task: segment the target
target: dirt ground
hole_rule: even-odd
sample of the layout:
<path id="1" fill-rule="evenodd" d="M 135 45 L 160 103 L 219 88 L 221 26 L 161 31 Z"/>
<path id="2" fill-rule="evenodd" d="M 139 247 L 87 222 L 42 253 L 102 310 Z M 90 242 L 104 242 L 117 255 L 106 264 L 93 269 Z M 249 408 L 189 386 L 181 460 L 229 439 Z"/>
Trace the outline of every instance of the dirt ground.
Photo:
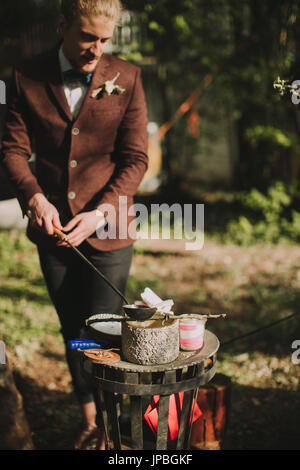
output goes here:
<path id="1" fill-rule="evenodd" d="M 292 362 L 292 342 L 300 337 L 299 319 L 294 319 L 227 346 L 222 344 L 231 339 L 286 316 L 299 311 L 300 289 L 300 248 L 295 246 L 267 246 L 244 248 L 223 245 L 210 241 L 198 252 L 187 252 L 181 244 L 140 245 L 134 259 L 131 273 L 133 280 L 129 286 L 129 294 L 132 300 L 142 288 L 148 285 L 163 299 L 174 298 L 176 313 L 228 313 L 225 320 L 210 320 L 206 326 L 219 337 L 221 344 L 218 356 L 218 370 L 232 378 L 232 403 L 225 445 L 226 449 L 238 450 L 259 449 L 299 449 L 300 396 L 299 391 L 300 366 Z M 42 348 L 38 348 L 29 364 L 22 368 L 17 360 L 16 381 L 24 399 L 24 405 L 36 448 L 44 450 L 57 450 L 70 449 L 80 420 L 79 408 L 73 393 L 69 374 L 64 358 L 64 346 L 51 335 L 46 333 Z"/>

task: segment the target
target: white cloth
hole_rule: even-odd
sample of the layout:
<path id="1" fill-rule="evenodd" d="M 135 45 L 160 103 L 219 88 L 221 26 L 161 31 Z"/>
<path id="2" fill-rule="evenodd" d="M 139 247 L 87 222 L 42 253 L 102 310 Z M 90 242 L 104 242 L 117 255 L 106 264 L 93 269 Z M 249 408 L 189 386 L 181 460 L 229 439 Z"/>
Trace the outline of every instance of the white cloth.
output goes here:
<path id="1" fill-rule="evenodd" d="M 78 82 L 68 83 L 64 83 L 64 87 L 65 93 L 72 115 L 74 119 L 77 117 L 86 94 L 89 87 L 79 81 Z M 63 51 L 63 44 L 59 50 L 59 61 L 62 74 L 67 71 L 74 68 L 70 62 L 66 57 Z"/>
<path id="2" fill-rule="evenodd" d="M 158 312 L 163 313 L 168 313 L 173 314 L 172 310 L 171 309 L 174 304 L 173 300 L 172 299 L 164 300 L 164 301 L 158 296 L 149 288 L 145 288 L 144 292 L 140 295 L 144 303 L 150 307 L 156 307 Z"/>

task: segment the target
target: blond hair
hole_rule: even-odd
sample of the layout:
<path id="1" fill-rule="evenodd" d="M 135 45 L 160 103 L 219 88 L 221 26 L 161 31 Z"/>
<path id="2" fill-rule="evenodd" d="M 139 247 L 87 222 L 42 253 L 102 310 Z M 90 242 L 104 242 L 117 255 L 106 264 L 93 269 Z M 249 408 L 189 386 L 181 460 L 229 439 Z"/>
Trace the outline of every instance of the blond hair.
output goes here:
<path id="1" fill-rule="evenodd" d="M 122 6 L 120 0 L 62 0 L 61 5 L 61 12 L 65 18 L 68 22 L 72 22 L 76 17 L 81 16 L 98 16 L 102 15 L 117 22 L 118 22 L 121 14 Z"/>

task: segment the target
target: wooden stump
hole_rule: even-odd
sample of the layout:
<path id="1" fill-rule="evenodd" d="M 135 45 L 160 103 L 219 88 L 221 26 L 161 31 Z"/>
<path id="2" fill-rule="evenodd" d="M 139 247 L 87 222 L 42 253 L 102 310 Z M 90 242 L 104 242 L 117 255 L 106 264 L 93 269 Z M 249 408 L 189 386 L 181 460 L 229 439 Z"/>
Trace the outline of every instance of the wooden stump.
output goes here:
<path id="1" fill-rule="evenodd" d="M 34 450 L 34 448 L 28 423 L 23 408 L 23 399 L 16 387 L 8 356 L 6 355 L 6 365 L 0 365 L 0 422 L 0 450 Z"/>
<path id="2" fill-rule="evenodd" d="M 208 450 L 219 450 L 223 447 L 229 415 L 231 391 L 231 378 L 221 374 L 216 374 L 213 380 L 207 385 L 199 389 L 197 402 L 202 412 L 202 416 L 193 424 L 191 436 L 191 449 Z"/>

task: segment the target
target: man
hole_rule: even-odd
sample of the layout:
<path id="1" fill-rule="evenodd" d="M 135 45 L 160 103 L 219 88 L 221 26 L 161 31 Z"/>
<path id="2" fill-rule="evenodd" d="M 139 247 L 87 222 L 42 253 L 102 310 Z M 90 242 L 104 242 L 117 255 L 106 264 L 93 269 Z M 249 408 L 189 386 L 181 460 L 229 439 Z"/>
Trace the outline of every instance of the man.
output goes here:
<path id="1" fill-rule="evenodd" d="M 75 255 L 65 243 L 54 238 L 54 228 L 67 232 L 69 242 L 80 249 L 121 291 L 125 290 L 131 263 L 133 239 L 124 235 L 124 222 L 119 224 L 120 209 L 119 200 L 128 202 L 121 207 L 124 213 L 133 202 L 133 198 L 147 168 L 147 114 L 140 69 L 103 52 L 112 37 L 121 9 L 120 0 L 63 0 L 58 29 L 63 42 L 53 50 L 33 59 L 14 71 L 4 131 L 1 160 L 15 188 L 24 214 L 29 216 L 28 236 L 37 245 L 41 265 L 51 298 L 58 313 L 65 342 L 82 337 L 86 317 L 99 312 L 120 312 L 121 300 L 110 287 Z M 67 349 L 67 358 L 75 390 L 83 412 L 84 424 L 75 443 L 75 449 L 82 449 L 92 435 L 99 434 L 99 448 L 105 448 L 103 434 L 95 424 L 96 414 L 92 385 L 82 376 L 78 354 Z M 36 162 L 36 177 L 31 172 L 27 163 L 32 151 L 31 142 L 35 144 Z"/>

